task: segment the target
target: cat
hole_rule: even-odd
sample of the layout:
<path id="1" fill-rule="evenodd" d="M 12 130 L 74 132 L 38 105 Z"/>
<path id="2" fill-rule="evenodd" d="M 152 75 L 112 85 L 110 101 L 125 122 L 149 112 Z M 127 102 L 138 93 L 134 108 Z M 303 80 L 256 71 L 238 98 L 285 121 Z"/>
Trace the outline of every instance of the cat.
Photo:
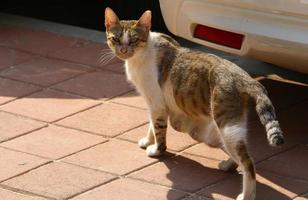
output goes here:
<path id="1" fill-rule="evenodd" d="M 175 130 L 187 133 L 194 139 L 210 146 L 223 149 L 231 158 L 220 163 L 219 168 L 223 170 L 232 170 L 241 167 L 243 174 L 243 188 L 242 193 L 238 195 L 237 200 L 254 200 L 256 195 L 256 177 L 254 164 L 247 150 L 247 143 L 246 138 L 247 132 L 246 127 L 248 103 L 253 101 L 261 122 L 265 127 L 269 143 L 274 146 L 282 145 L 285 141 L 272 104 L 267 95 L 266 89 L 257 81 L 235 64 L 212 54 L 196 51 L 181 47 L 178 42 L 166 34 L 151 32 L 151 11 L 145 11 L 139 20 L 120 20 L 111 8 L 105 8 L 105 22 L 107 41 L 108 46 L 117 57 L 125 61 L 126 78 L 133 83 L 138 91 L 145 98 L 150 114 L 150 125 L 147 135 L 139 141 L 139 146 L 146 149 L 147 156 L 160 156 L 166 149 L 166 134 L 168 119 Z"/>

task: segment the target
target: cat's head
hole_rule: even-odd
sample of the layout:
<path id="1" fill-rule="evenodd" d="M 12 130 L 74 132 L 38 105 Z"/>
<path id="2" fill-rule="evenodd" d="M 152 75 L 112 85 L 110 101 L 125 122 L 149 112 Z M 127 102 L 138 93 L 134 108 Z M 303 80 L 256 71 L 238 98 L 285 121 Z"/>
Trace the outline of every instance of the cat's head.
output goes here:
<path id="1" fill-rule="evenodd" d="M 135 54 L 146 46 L 149 33 L 151 26 L 151 11 L 147 11 L 143 13 L 139 20 L 122 20 L 120 21 L 116 14 L 115 14 L 113 10 L 107 7 L 105 10 L 105 22 L 107 41 L 108 45 L 115 54 L 119 58 L 124 60 L 130 58 Z"/>

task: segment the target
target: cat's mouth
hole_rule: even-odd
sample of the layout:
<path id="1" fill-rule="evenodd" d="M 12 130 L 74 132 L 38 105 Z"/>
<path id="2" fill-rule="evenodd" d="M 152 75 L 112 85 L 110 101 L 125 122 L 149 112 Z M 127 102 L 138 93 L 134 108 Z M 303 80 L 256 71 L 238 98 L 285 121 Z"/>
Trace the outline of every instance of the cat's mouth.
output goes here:
<path id="1" fill-rule="evenodd" d="M 133 55 L 133 53 L 128 53 L 124 54 L 116 54 L 117 57 L 123 60 L 125 60 L 131 58 Z"/>

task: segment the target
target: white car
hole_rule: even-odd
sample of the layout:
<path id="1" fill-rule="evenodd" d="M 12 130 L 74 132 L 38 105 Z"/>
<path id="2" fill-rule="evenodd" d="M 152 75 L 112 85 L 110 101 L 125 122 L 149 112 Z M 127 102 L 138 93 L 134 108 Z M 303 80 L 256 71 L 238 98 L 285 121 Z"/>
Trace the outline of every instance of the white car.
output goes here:
<path id="1" fill-rule="evenodd" d="M 160 5 L 165 23 L 170 32 L 176 35 L 197 43 L 231 53 L 250 57 L 281 66 L 293 70 L 301 72 L 308 73 L 308 0 L 160 0 Z"/>

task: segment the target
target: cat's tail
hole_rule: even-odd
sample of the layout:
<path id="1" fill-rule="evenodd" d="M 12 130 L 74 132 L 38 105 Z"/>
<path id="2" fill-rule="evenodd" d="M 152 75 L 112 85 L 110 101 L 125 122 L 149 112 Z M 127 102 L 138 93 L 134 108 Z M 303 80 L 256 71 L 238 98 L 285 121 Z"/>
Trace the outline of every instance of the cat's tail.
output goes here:
<path id="1" fill-rule="evenodd" d="M 284 137 L 278 121 L 276 115 L 274 107 L 271 101 L 267 95 L 267 93 L 264 87 L 259 83 L 254 87 L 253 87 L 249 90 L 247 92 L 255 101 L 256 108 L 255 106 L 255 108 L 261 122 L 265 128 L 266 129 L 268 141 L 270 145 L 274 146 L 278 146 L 284 144 Z"/>

